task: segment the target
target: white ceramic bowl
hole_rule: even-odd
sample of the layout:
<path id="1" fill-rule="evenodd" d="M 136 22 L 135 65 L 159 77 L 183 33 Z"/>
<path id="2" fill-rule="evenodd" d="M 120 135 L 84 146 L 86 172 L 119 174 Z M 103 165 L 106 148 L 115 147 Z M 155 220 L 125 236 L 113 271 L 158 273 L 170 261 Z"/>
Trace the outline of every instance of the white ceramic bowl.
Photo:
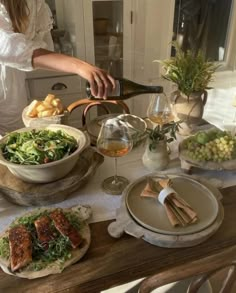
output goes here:
<path id="1" fill-rule="evenodd" d="M 39 118 L 38 117 L 34 118 L 29 117 L 26 115 L 29 106 L 26 106 L 22 113 L 22 118 L 23 122 L 26 127 L 43 127 L 47 126 L 51 124 L 67 124 L 68 117 L 69 115 L 68 111 L 65 111 L 63 114 L 45 117 Z"/>
<path id="2" fill-rule="evenodd" d="M 29 131 L 33 129 L 41 130 L 42 129 L 48 129 L 54 131 L 61 130 L 72 136 L 77 140 L 78 146 L 77 150 L 70 155 L 66 157 L 56 161 L 45 164 L 37 165 L 22 165 L 13 163 L 6 160 L 3 156 L 0 149 L 0 163 L 8 167 L 9 171 L 17 177 L 27 182 L 36 183 L 46 183 L 54 181 L 59 179 L 67 175 L 72 169 L 75 165 L 81 152 L 88 146 L 90 142 L 88 136 L 83 132 L 75 128 L 64 125 L 52 124 L 46 127 L 34 127 L 22 128 L 13 132 L 24 132 Z M 7 138 L 11 134 L 9 134 L 0 139 L 0 144 L 5 142 Z"/>

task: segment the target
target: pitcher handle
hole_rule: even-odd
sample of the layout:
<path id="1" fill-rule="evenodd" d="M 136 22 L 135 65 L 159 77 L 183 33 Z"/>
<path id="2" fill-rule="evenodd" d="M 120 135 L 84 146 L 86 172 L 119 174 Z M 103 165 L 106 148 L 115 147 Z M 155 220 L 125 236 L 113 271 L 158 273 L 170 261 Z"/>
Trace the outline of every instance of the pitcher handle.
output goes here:
<path id="1" fill-rule="evenodd" d="M 208 93 L 205 89 L 203 92 L 203 95 L 202 100 L 204 107 L 207 101 Z"/>
<path id="2" fill-rule="evenodd" d="M 170 96 L 170 101 L 172 105 L 176 104 L 176 101 L 180 93 L 179 90 L 175 90 L 177 91 L 172 92 Z"/>

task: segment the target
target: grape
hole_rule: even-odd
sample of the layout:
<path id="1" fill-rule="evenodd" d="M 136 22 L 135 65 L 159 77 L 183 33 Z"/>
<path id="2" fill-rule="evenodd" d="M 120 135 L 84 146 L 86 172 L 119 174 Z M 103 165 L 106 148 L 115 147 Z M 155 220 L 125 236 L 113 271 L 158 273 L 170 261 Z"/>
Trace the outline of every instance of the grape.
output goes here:
<path id="1" fill-rule="evenodd" d="M 184 147 L 187 149 L 189 157 L 197 161 L 209 161 L 220 162 L 228 160 L 235 159 L 236 157 L 236 137 L 229 132 L 217 130 L 208 132 L 205 137 L 201 131 L 201 138 L 207 138 L 204 143 L 203 139 L 199 140 L 199 133 L 187 139 L 184 143 Z"/>

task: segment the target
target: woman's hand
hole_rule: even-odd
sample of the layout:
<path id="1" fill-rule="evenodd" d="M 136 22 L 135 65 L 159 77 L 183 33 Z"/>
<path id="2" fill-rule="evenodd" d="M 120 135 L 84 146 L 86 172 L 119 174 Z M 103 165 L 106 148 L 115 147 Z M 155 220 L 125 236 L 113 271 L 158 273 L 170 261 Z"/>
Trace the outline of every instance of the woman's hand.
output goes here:
<path id="1" fill-rule="evenodd" d="M 108 92 L 113 90 L 115 87 L 115 82 L 114 78 L 105 71 L 88 63 L 81 61 L 81 63 L 78 67 L 78 72 L 76 73 L 90 82 L 91 92 L 94 97 L 105 99 L 108 95 Z"/>

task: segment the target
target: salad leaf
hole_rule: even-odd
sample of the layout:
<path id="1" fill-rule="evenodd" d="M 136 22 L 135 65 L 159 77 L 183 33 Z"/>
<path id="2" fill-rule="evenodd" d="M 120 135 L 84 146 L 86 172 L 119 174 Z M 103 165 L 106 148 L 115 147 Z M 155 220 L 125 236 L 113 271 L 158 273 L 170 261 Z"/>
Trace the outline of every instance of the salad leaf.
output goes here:
<path id="1" fill-rule="evenodd" d="M 14 132 L 10 134 L 7 138 L 6 142 L 0 145 L 1 150 L 5 159 L 13 163 L 27 165 L 34 165 L 43 164 L 59 160 L 73 153 L 78 147 L 77 141 L 73 136 L 69 135 L 63 131 L 59 130 L 55 131 L 49 130 L 34 130 L 23 132 Z"/>

